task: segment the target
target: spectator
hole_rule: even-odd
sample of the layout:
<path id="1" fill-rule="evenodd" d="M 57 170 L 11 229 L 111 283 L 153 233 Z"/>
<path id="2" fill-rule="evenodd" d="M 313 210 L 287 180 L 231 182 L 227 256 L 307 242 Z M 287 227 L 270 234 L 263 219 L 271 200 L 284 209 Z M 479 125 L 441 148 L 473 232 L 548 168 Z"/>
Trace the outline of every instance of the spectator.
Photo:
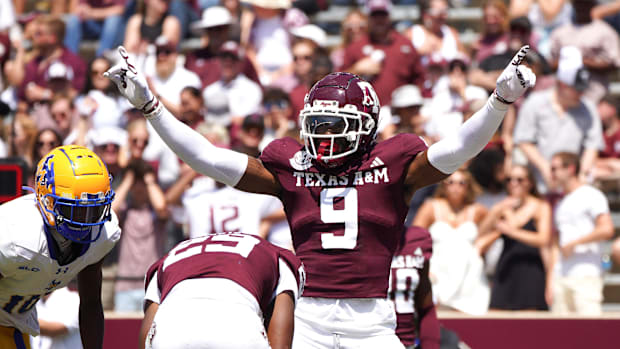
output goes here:
<path id="1" fill-rule="evenodd" d="M 204 10 L 201 20 L 192 24 L 192 29 L 201 39 L 201 46 L 194 50 L 190 50 L 186 55 L 185 67 L 199 75 L 203 88 L 220 79 L 221 77 L 221 69 L 218 56 L 221 47 L 223 43 L 229 40 L 232 27 L 234 23 L 234 19 L 225 7 L 213 6 Z M 258 83 L 258 76 L 251 61 L 245 55 L 242 59 L 242 66 L 241 70 L 247 77 Z"/>
<path id="2" fill-rule="evenodd" d="M 284 76 L 276 80 L 273 85 L 278 87 L 297 96 L 307 93 L 311 87 L 311 77 L 312 63 L 315 56 L 315 52 L 319 50 L 319 46 L 312 40 L 303 38 L 305 39 L 297 39 L 292 48 L 293 59 L 292 70 L 292 74 Z"/>
<path id="3" fill-rule="evenodd" d="M 169 1 L 165 0 L 144 0 L 142 11 L 131 16 L 127 23 L 123 44 L 127 51 L 136 55 L 146 55 L 148 44 L 154 44 L 156 39 L 161 36 L 165 37 L 170 42 L 175 43 L 179 43 L 181 38 L 181 29 L 179 21 L 177 17 L 167 14 L 169 7 Z"/>
<path id="4" fill-rule="evenodd" d="M 489 209 L 496 204 L 501 201 L 506 197 L 505 183 L 506 179 L 506 167 L 504 161 L 505 156 L 501 149 L 491 147 L 483 150 L 478 156 L 474 157 L 470 163 L 469 168 L 476 182 L 481 186 L 482 192 L 477 198 L 476 201 L 482 204 Z"/>
<path id="5" fill-rule="evenodd" d="M 261 152 L 259 147 L 264 136 L 265 126 L 263 116 L 259 114 L 250 114 L 244 118 L 239 132 L 238 143 L 234 144 L 234 148 L 241 152 L 255 157 L 259 156 Z"/>
<path id="6" fill-rule="evenodd" d="M 10 40 L 9 34 L 5 34 L 3 41 L 3 46 L 7 48 L 5 53 L 7 61 L 4 63 L 2 73 L 6 80 L 6 85 L 16 89 L 22 82 L 25 76 L 25 67 L 32 59 L 38 55 L 38 50 L 33 45 L 35 34 L 40 22 L 30 17 L 28 21 L 24 21 L 21 27 L 22 31 L 21 40 Z M 11 96 L 2 95 L 2 100 L 10 104 L 17 105 L 17 101 L 16 97 L 11 91 Z M 10 46 L 5 44 L 10 42 Z"/>
<path id="7" fill-rule="evenodd" d="M 37 168 L 32 155 L 34 146 L 36 141 L 37 127 L 33 120 L 25 114 L 17 114 L 13 119 L 10 125 L 10 130 L 8 144 L 8 157 L 19 157 L 25 161 L 29 169 L 26 173 L 32 173 L 31 169 Z"/>
<path id="8" fill-rule="evenodd" d="M 593 178 L 602 180 L 609 179 L 614 179 L 616 174 L 620 172 L 620 122 L 618 112 L 618 103 L 616 99 L 611 96 L 607 95 L 599 101 L 597 108 L 600 117 L 603 130 L 603 135 L 605 142 L 605 149 L 601 151 L 593 169 Z"/>
<path id="9" fill-rule="evenodd" d="M 330 58 L 335 69 L 335 71 L 341 71 L 343 67 L 345 50 L 351 43 L 361 39 L 367 35 L 368 25 L 368 18 L 360 9 L 352 9 L 346 16 L 342 22 L 340 30 L 340 34 L 341 40 L 339 45 L 331 51 Z"/>
<path id="10" fill-rule="evenodd" d="M 79 115 L 71 98 L 67 96 L 59 95 L 51 102 L 50 113 L 56 128 L 63 140 L 63 144 L 71 144 L 86 145 L 86 135 L 88 131 L 88 123 L 87 116 Z"/>
<path id="11" fill-rule="evenodd" d="M 150 265 L 162 255 L 164 238 L 162 229 L 164 222 L 168 217 L 168 211 L 163 191 L 157 183 L 157 178 L 152 167 L 142 159 L 133 159 L 126 168 L 122 181 L 116 191 L 116 197 L 111 208 L 118 213 L 123 232 L 121 239 L 118 264 L 118 279 L 115 286 L 115 312 L 129 312 L 141 310 L 144 296 L 143 276 Z"/>
<path id="12" fill-rule="evenodd" d="M 60 134 L 54 129 L 50 128 L 45 128 L 38 131 L 35 137 L 35 142 L 32 155 L 33 164 L 38 164 L 41 159 L 46 155 L 53 149 L 63 144 Z M 31 175 L 34 179 L 34 170 Z"/>
<path id="13" fill-rule="evenodd" d="M 450 61 L 448 67 L 448 81 L 447 88 L 435 91 L 432 100 L 422 113 L 430 117 L 426 126 L 426 132 L 432 143 L 442 139 L 448 135 L 456 132 L 465 120 L 464 116 L 470 109 L 470 105 L 477 100 L 486 100 L 488 96 L 487 92 L 482 88 L 469 84 L 467 80 L 468 63 L 464 57 L 459 57 Z"/>
<path id="14" fill-rule="evenodd" d="M 316 59 L 319 50 L 316 44 L 310 40 L 305 39 L 297 41 L 292 48 L 294 62 L 293 67 L 294 76 L 295 80 L 295 84 L 292 89 L 288 91 L 293 102 L 293 117 L 298 117 L 299 112 L 303 107 L 303 99 L 312 86 L 314 82 L 312 73 L 314 60 Z"/>
<path id="15" fill-rule="evenodd" d="M 119 98 L 118 90 L 107 78 L 103 77 L 103 73 L 111 67 L 111 63 L 107 58 L 99 57 L 90 62 L 85 92 L 80 96 L 76 102 L 78 108 L 84 109 L 84 113 L 91 115 L 92 128 L 111 127 L 124 127 L 127 121 L 123 112 L 131 106 L 125 103 L 125 101 Z"/>
<path id="16" fill-rule="evenodd" d="M 293 60 L 291 50 L 291 40 L 290 35 L 284 21 L 286 12 L 291 6 L 291 0 L 251 0 L 252 12 L 254 16 L 247 49 L 247 56 L 253 64 L 257 72 L 261 85 L 266 86 L 270 86 L 274 81 L 283 76 L 290 74 L 292 70 L 291 64 Z"/>
<path id="17" fill-rule="evenodd" d="M 407 38 L 392 28 L 390 18 L 391 1 L 387 0 L 372 0 L 367 3 L 367 9 L 369 14 L 368 29 L 368 34 L 356 41 L 351 43 L 345 50 L 345 56 L 343 66 L 345 70 L 361 76 L 372 84 L 378 95 L 381 105 L 389 105 L 391 100 L 391 94 L 397 87 L 410 83 L 420 85 L 423 80 L 423 73 L 418 54 Z"/>
<path id="18" fill-rule="evenodd" d="M 509 17 L 507 8 L 503 0 L 486 0 L 483 6 L 483 26 L 481 36 L 471 47 L 475 53 L 473 56 L 475 62 L 480 62 L 491 55 L 501 53 L 506 50 L 508 43 L 508 39 L 507 34 Z"/>
<path id="19" fill-rule="evenodd" d="M 533 26 L 536 37 L 536 48 L 545 58 L 550 58 L 550 41 L 551 33 L 557 28 L 563 25 L 571 23 L 574 13 L 573 7 L 570 0 L 541 1 L 539 0 L 511 0 L 509 5 L 511 18 L 526 16 Z"/>
<path id="20" fill-rule="evenodd" d="M 76 96 L 78 91 L 80 91 L 84 88 L 86 76 L 86 65 L 81 58 L 73 53 L 63 46 L 63 39 L 65 35 L 65 26 L 61 19 L 51 16 L 42 16 L 36 19 L 37 22 L 36 29 L 33 39 L 33 45 L 37 52 L 37 56 L 25 65 L 25 75 L 20 85 L 18 96 L 22 99 L 30 103 L 41 101 L 50 100 L 54 92 L 51 88 L 46 80 L 48 69 L 54 62 L 60 62 L 65 66 L 67 76 L 70 77 L 71 85 L 71 96 Z"/>
<path id="21" fill-rule="evenodd" d="M 40 335 L 36 337 L 31 337 L 31 347 L 38 349 L 83 349 L 79 329 L 79 307 L 80 299 L 77 292 L 66 287 L 63 287 L 43 296 L 36 306 L 40 331 Z"/>
<path id="22" fill-rule="evenodd" d="M 321 49 L 318 49 L 314 51 L 312 62 L 310 62 L 310 69 L 308 76 L 309 83 L 306 85 L 301 84 L 291 91 L 289 95 L 289 99 L 292 107 L 292 112 L 289 116 L 295 123 L 298 127 L 300 113 L 304 106 L 304 102 L 305 96 L 313 85 L 323 77 L 333 71 L 333 65 L 329 57 L 325 51 Z"/>
<path id="23" fill-rule="evenodd" d="M 88 138 L 93 151 L 104 161 L 111 176 L 112 176 L 111 186 L 115 191 L 122 181 L 122 168 L 119 163 L 120 151 L 127 141 L 127 133 L 123 128 L 109 127 L 96 128 L 89 131 Z M 103 260 L 102 269 L 102 281 L 101 292 L 102 306 L 104 310 L 109 311 L 114 310 L 115 287 L 117 274 L 119 247 L 116 245 L 106 256 Z"/>
<path id="24" fill-rule="evenodd" d="M 63 1 L 43 0 L 36 1 L 18 0 L 13 0 L 15 7 L 15 14 L 19 16 L 22 15 L 26 15 L 36 13 L 40 13 L 56 15 L 62 15 L 68 13 L 68 2 Z"/>
<path id="25" fill-rule="evenodd" d="M 276 88 L 270 88 L 265 91 L 262 105 L 264 113 L 264 136 L 259 147 L 261 151 L 272 141 L 279 138 L 285 137 L 290 130 L 296 129 L 299 116 L 299 112 L 293 113 L 293 104 L 287 93 L 280 89 Z"/>
<path id="26" fill-rule="evenodd" d="M 122 168 L 120 158 L 120 149 L 125 147 L 128 138 L 127 133 L 124 129 L 113 127 L 101 127 L 103 128 L 92 129 L 88 134 L 88 138 L 93 150 L 104 162 L 107 166 L 108 170 L 112 177 L 111 187 L 115 190 L 121 182 L 122 174 Z"/>
<path id="27" fill-rule="evenodd" d="M 614 28 L 616 32 L 620 33 L 620 1 L 616 0 L 612 1 L 608 1 L 604 3 L 600 3 L 592 9 L 591 14 L 592 20 L 602 19 Z"/>
<path id="28" fill-rule="evenodd" d="M 200 89 L 192 86 L 187 86 L 181 90 L 178 118 L 187 125 L 194 129 L 200 124 L 204 122 L 206 117 L 206 110 Z"/>
<path id="29" fill-rule="evenodd" d="M 316 46 L 322 49 L 327 49 L 327 34 L 322 28 L 317 25 L 313 24 L 307 24 L 299 26 L 290 28 L 290 33 L 293 38 L 293 43 L 294 43 L 300 40 L 309 40 L 313 42 Z"/>
<path id="30" fill-rule="evenodd" d="M 514 131 L 514 143 L 525 156 L 528 162 L 536 169 L 538 191 L 546 194 L 551 183 L 551 173 L 549 163 L 553 154 L 562 151 L 568 151 L 580 154 L 581 161 L 580 165 L 581 171 L 580 175 L 583 179 L 591 169 L 597 157 L 598 151 L 603 149 L 603 140 L 600 119 L 595 107 L 583 97 L 584 92 L 588 86 L 588 74 L 587 70 L 582 69 L 579 52 L 575 47 L 565 47 L 563 51 L 557 74 L 557 81 L 554 88 L 532 93 L 527 97 L 519 112 Z"/>
<path id="31" fill-rule="evenodd" d="M 554 215 L 555 227 L 558 232 L 558 240 L 552 251 L 549 272 L 554 274 L 548 276 L 547 301 L 551 306 L 552 311 L 559 314 L 576 313 L 580 315 L 600 315 L 603 296 L 603 285 L 601 259 L 601 242 L 612 238 L 614 230 L 607 200 L 604 194 L 597 189 L 582 182 L 579 178 L 580 157 L 573 153 L 560 152 L 553 155 L 551 162 L 552 178 L 563 191 L 565 195 L 556 206 Z"/>
<path id="32" fill-rule="evenodd" d="M 105 52 L 114 48 L 122 42 L 121 36 L 124 25 L 122 15 L 126 4 L 126 0 L 80 0 L 71 11 L 67 20 L 67 34 L 64 40 L 66 47 L 74 53 L 79 55 L 79 46 L 83 39 L 98 39 L 99 45 L 96 51 L 96 56 L 99 57 Z"/>
<path id="33" fill-rule="evenodd" d="M 620 64 L 620 40 L 617 33 L 608 24 L 601 20 L 591 20 L 590 13 L 595 4 L 595 0 L 575 0 L 573 4 L 575 11 L 575 23 L 568 23 L 554 30 L 551 36 L 551 56 L 550 60 L 554 66 L 561 58 L 561 49 L 566 46 L 574 46 L 578 48 L 583 58 L 583 65 L 591 72 L 592 78 L 585 95 L 595 103 L 607 93 L 609 86 L 609 76 Z"/>
<path id="34" fill-rule="evenodd" d="M 470 70 L 469 77 L 472 84 L 485 88 L 490 94 L 495 88 L 495 82 L 501 73 L 505 65 L 523 45 L 530 45 L 531 48 L 526 59 L 530 67 L 534 68 L 540 60 L 541 69 L 536 70 L 537 80 L 536 89 L 544 89 L 549 87 L 548 84 L 541 84 L 544 78 L 543 74 L 549 74 L 549 67 L 547 62 L 533 46 L 532 35 L 532 26 L 529 20 L 525 16 L 512 19 L 509 26 L 510 30 L 508 34 L 508 43 L 506 50 L 491 55 L 479 62 L 478 67 Z"/>
<path id="35" fill-rule="evenodd" d="M 511 169 L 507 178 L 508 197 L 493 206 L 489 213 L 480 224 L 481 235 L 488 235 L 492 237 L 484 243 L 489 243 L 495 238 L 503 239 L 503 249 L 495 270 L 492 284 L 490 308 L 506 310 L 549 310 L 545 300 L 546 272 L 540 250 L 547 248 L 551 235 L 551 209 L 549 204 L 538 197 L 535 179 L 532 171 L 525 166 L 516 166 Z"/>
<path id="36" fill-rule="evenodd" d="M 406 31 L 406 35 L 411 41 L 417 51 L 421 56 L 421 62 L 423 66 L 427 66 L 430 61 L 437 61 L 446 63 L 456 58 L 460 52 L 464 52 L 464 48 L 460 42 L 458 32 L 453 28 L 446 24 L 449 5 L 447 0 L 422 0 L 419 6 L 420 12 L 421 24 L 415 24 Z"/>
<path id="37" fill-rule="evenodd" d="M 426 135 L 425 129 L 426 119 L 420 112 L 424 102 L 418 86 L 408 84 L 401 86 L 393 91 L 392 95 L 391 114 L 391 119 L 390 124 L 385 127 L 381 134 L 381 139 L 387 139 L 397 134 L 404 133 L 413 133 L 423 138 L 427 143 L 431 141 Z"/>
<path id="38" fill-rule="evenodd" d="M 222 45 L 218 58 L 220 62 L 221 70 L 221 79 L 206 87 L 203 92 L 203 96 L 207 110 L 207 120 L 213 122 L 226 126 L 231 126 L 238 127 L 245 116 L 258 111 L 262 98 L 262 92 L 260 86 L 240 72 L 240 63 L 241 55 L 238 44 L 232 41 L 228 41 Z"/>
<path id="39" fill-rule="evenodd" d="M 191 86 L 200 89 L 201 85 L 199 77 L 194 73 L 177 64 L 178 53 L 177 48 L 177 43 L 169 41 L 165 36 L 161 36 L 155 41 L 156 55 L 155 67 L 154 71 L 148 72 L 146 74 L 151 90 L 160 101 L 176 116 L 181 112 L 179 108 L 181 91 L 185 86 Z"/>
<path id="40" fill-rule="evenodd" d="M 478 190 L 470 174 L 462 170 L 458 170 L 440 183 L 435 193 L 435 198 L 423 202 L 412 224 L 429 230 L 433 240 L 433 254 L 430 265 L 430 275 L 433 286 L 433 293 L 437 298 L 437 302 L 441 305 L 471 314 L 483 314 L 488 310 L 490 292 L 485 278 L 482 259 L 475 243 L 479 235 L 478 226 L 488 211 L 480 204 L 475 203 L 475 198 Z M 460 263 L 453 263 L 456 259 Z"/>

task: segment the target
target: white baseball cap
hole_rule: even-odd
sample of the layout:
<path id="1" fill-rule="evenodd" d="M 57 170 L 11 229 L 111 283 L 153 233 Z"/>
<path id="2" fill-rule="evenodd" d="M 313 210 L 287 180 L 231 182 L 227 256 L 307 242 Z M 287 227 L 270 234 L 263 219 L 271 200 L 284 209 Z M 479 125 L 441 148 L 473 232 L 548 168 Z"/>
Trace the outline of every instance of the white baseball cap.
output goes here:
<path id="1" fill-rule="evenodd" d="M 408 84 L 399 87 L 392 92 L 391 108 L 402 108 L 414 106 L 422 106 L 424 101 L 420 92 L 419 88 L 414 85 Z"/>
<path id="2" fill-rule="evenodd" d="M 291 28 L 290 33 L 294 36 L 301 38 L 308 39 L 314 42 L 321 47 L 325 47 L 327 44 L 327 35 L 325 31 L 317 25 L 311 24 L 308 24 L 297 27 Z"/>
<path id="3" fill-rule="evenodd" d="M 202 14 L 202 18 L 198 21 L 191 24 L 192 31 L 200 31 L 208 28 L 232 24 L 232 17 L 229 11 L 225 7 L 219 6 L 213 6 L 204 10 Z"/>

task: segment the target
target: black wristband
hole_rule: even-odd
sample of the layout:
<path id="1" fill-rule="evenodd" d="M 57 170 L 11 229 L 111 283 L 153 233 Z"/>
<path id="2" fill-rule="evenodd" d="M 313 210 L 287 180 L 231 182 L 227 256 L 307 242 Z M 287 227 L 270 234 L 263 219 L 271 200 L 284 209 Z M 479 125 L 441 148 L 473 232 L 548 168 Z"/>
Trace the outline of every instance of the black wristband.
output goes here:
<path id="1" fill-rule="evenodd" d="M 514 103 L 514 101 L 512 102 L 506 100 L 497 93 L 497 89 L 496 91 L 495 89 L 493 93 L 497 99 L 501 102 L 509 105 Z"/>

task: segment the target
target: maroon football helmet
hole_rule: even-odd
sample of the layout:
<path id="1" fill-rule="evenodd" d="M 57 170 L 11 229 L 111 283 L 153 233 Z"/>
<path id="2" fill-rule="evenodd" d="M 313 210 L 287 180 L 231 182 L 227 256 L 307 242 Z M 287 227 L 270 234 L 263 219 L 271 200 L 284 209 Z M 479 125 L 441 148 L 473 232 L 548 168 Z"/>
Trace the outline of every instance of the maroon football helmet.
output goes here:
<path id="1" fill-rule="evenodd" d="M 342 164 L 347 157 L 359 151 L 364 152 L 376 137 L 380 105 L 379 100 L 371 84 L 354 74 L 338 72 L 329 74 L 315 84 L 305 97 L 304 107 L 300 113 L 301 137 L 305 144 L 306 150 L 312 158 L 322 161 L 330 167 Z"/>

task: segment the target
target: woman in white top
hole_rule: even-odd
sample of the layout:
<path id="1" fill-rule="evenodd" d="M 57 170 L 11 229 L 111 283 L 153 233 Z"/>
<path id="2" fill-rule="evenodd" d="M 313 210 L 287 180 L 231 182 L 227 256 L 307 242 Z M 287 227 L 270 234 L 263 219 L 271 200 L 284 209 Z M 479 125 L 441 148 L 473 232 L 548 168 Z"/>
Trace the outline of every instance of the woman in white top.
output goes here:
<path id="1" fill-rule="evenodd" d="M 446 24 L 446 20 L 449 6 L 447 0 L 431 0 L 427 2 L 425 1 L 420 4 L 420 17 L 423 23 L 414 25 L 405 34 L 410 38 L 413 45 L 422 57 L 422 64 L 425 66 L 432 62 L 448 62 L 457 57 L 458 52 L 464 52 L 464 48 L 460 42 L 458 32 L 453 28 Z"/>
<path id="2" fill-rule="evenodd" d="M 433 284 L 433 293 L 437 298 L 437 302 L 441 305 L 471 314 L 484 314 L 488 308 L 490 293 L 484 273 L 483 262 L 475 243 L 478 236 L 478 225 L 487 213 L 486 207 L 475 202 L 476 195 L 479 191 L 470 173 L 463 170 L 458 170 L 439 184 L 434 198 L 428 200 L 422 205 L 412 224 L 429 230 L 433 240 L 433 254 L 430 265 L 430 277 Z"/>

